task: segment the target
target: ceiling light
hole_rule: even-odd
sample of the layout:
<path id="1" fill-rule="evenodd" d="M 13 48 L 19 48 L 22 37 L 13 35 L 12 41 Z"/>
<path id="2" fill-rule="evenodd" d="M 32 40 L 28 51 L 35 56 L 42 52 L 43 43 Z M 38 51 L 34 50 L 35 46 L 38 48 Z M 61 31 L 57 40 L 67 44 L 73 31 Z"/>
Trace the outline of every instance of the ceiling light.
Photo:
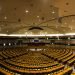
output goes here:
<path id="1" fill-rule="evenodd" d="M 6 20 L 7 18 L 5 15 L 4 19 Z"/>
<path id="2" fill-rule="evenodd" d="M 30 11 L 26 10 L 24 11 L 27 13 Z"/>
<path id="3" fill-rule="evenodd" d="M 52 15 L 53 14 L 56 12 L 52 11 Z"/>
<path id="4" fill-rule="evenodd" d="M 36 17 L 39 18 L 39 16 Z"/>

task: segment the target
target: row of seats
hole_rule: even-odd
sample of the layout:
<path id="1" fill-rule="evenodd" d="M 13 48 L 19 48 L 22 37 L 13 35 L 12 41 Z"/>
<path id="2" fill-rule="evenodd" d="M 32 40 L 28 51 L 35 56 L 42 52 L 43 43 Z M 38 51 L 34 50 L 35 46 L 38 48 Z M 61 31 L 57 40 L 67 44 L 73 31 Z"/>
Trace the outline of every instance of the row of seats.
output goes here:
<path id="1" fill-rule="evenodd" d="M 28 52 L 24 50 L 26 49 L 20 48 L 8 48 L 6 49 L 5 47 L 4 49 L 0 51 L 0 56 L 1 58 L 0 59 L 4 59 L 3 58 L 5 59 L 14 57 L 22 55 L 27 53 Z"/>
<path id="2" fill-rule="evenodd" d="M 0 56 L 4 58 L 0 58 L 0 63 L 1 67 L 0 68 L 1 73 L 3 73 L 7 75 L 11 75 L 18 74 L 23 75 L 27 74 L 25 75 L 30 74 L 30 75 L 33 74 L 48 75 L 62 75 L 66 74 L 70 75 L 72 72 L 72 68 L 68 66 L 63 65 L 63 64 L 62 60 L 64 60 L 65 57 L 67 61 L 68 59 L 69 61 L 67 62 L 70 62 L 70 59 L 74 58 L 74 56 L 72 52 L 72 50 L 66 49 L 55 49 L 48 47 L 45 49 L 43 50 L 45 51 L 37 51 L 39 52 L 33 51 L 26 51 L 27 48 L 25 47 L 22 47 L 18 48 L 5 49 L 0 51 Z M 62 62 L 62 63 L 57 62 L 60 61 Z M 66 57 L 70 56 L 69 57 L 69 58 Z"/>
<path id="3" fill-rule="evenodd" d="M 63 63 L 68 63 L 68 65 L 70 65 L 75 62 L 75 58 L 74 60 L 75 56 L 75 54 L 72 53 L 74 52 L 70 49 L 48 49 L 47 51 L 43 51 L 43 53 L 42 54 L 55 59 L 56 60 Z"/>

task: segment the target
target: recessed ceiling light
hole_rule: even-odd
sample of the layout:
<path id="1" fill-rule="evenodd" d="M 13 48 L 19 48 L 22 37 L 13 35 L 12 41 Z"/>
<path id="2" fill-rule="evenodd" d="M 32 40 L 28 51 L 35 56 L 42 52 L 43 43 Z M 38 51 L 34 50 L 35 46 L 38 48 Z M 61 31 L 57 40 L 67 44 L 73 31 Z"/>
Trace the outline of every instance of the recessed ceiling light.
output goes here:
<path id="1" fill-rule="evenodd" d="M 37 16 L 38 19 L 40 16 Z"/>
<path id="2" fill-rule="evenodd" d="M 24 11 L 27 13 L 30 11 L 26 10 Z"/>
<path id="3" fill-rule="evenodd" d="M 56 12 L 52 11 L 52 15 L 53 14 Z"/>
<path id="4" fill-rule="evenodd" d="M 7 19 L 6 15 L 4 18 L 5 19 Z"/>

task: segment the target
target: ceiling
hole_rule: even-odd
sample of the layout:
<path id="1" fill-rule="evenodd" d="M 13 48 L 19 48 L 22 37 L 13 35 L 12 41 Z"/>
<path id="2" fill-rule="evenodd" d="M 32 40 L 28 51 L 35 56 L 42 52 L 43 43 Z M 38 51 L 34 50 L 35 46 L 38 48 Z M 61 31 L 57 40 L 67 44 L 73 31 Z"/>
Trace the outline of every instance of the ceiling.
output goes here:
<path id="1" fill-rule="evenodd" d="M 75 31 L 75 0 L 0 0 L 0 33 L 5 34 L 52 34 L 67 33 L 74 33 Z M 60 18 L 61 17 L 63 18 Z"/>

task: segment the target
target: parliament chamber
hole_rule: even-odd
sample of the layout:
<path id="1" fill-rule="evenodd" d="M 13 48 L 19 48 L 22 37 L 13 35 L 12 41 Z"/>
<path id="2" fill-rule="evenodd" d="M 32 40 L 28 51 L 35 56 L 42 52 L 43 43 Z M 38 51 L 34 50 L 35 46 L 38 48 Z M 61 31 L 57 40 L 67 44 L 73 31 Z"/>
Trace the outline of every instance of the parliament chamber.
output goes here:
<path id="1" fill-rule="evenodd" d="M 0 0 L 0 75 L 75 75 L 75 0 Z"/>
<path id="2" fill-rule="evenodd" d="M 18 38 L 20 37 L 15 37 L 1 36 L 0 41 L 0 73 L 3 75 L 74 75 L 75 69 L 74 71 L 75 65 L 74 67 L 75 63 L 75 51 L 71 43 L 70 44 L 69 46 L 66 42 L 66 45 L 64 42 L 60 42 L 62 41 L 60 40 L 68 42 L 66 41 L 68 41 L 68 37 L 69 37 L 71 41 L 70 42 L 75 38 L 73 35 L 72 39 L 70 36 L 65 36 L 59 37 L 60 41 L 56 36 L 50 37 L 37 37 L 39 38 L 35 37 L 24 37 Z M 58 41 L 57 40 L 62 44 L 60 45 L 59 43 L 55 43 Z M 63 39 L 67 38 L 66 39 L 66 40 Z M 73 45 L 75 45 L 74 43 Z"/>

